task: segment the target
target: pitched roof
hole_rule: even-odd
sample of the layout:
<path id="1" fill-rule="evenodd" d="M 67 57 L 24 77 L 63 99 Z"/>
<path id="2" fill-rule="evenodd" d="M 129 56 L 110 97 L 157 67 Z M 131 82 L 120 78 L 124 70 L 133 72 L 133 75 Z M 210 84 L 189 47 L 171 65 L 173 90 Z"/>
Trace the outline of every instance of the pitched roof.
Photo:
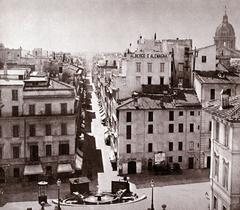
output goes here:
<path id="1" fill-rule="evenodd" d="M 220 100 L 216 100 L 210 103 L 210 105 L 206 108 L 204 108 L 204 110 L 213 115 L 221 118 L 231 122 L 240 122 L 240 95 L 234 97 L 230 97 L 229 102 L 229 106 L 228 108 L 220 109 Z"/>
<path id="2" fill-rule="evenodd" d="M 200 108 L 202 106 L 201 105 L 194 90 L 190 89 L 191 90 L 178 90 L 174 91 L 174 94 L 151 94 L 139 93 L 137 96 L 129 98 L 119 104 L 118 109 L 122 110 L 133 109 L 141 109 L 145 110 L 154 109 L 176 109 L 190 107 Z"/>

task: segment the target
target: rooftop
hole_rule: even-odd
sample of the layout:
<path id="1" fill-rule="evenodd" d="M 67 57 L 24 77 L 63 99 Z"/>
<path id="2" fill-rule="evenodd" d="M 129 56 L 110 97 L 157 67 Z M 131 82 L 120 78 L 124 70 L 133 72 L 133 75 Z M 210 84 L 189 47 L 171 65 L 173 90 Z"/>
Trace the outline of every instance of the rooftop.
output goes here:
<path id="1" fill-rule="evenodd" d="M 195 71 L 196 80 L 197 78 L 201 83 L 216 84 L 240 84 L 240 78 L 238 74 L 233 71 L 230 71 L 222 73 L 222 71 Z"/>
<path id="2" fill-rule="evenodd" d="M 118 109 L 124 110 L 133 109 L 142 109 L 146 110 L 153 109 L 174 109 L 192 107 L 199 108 L 202 106 L 201 105 L 194 90 L 192 89 L 185 90 L 187 89 L 183 90 L 174 90 L 172 94 L 168 93 L 169 94 L 155 94 L 137 93 L 134 98 L 134 96 L 130 98 L 124 100 L 119 104 Z"/>
<path id="3" fill-rule="evenodd" d="M 240 95 L 234 97 L 230 97 L 229 102 L 229 106 L 228 108 L 220 109 L 220 100 L 216 100 L 212 102 L 209 102 L 209 106 L 206 108 L 204 110 L 213 115 L 217 117 L 219 117 L 228 121 L 233 122 L 240 122 Z"/>

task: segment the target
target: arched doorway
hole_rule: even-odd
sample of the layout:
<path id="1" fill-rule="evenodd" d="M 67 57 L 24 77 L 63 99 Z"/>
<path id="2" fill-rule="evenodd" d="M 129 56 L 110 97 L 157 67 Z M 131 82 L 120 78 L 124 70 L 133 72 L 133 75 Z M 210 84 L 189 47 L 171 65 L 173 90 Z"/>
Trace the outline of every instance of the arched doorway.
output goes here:
<path id="1" fill-rule="evenodd" d="M 0 167 L 0 183 L 5 183 L 5 173 L 4 169 Z"/>
<path id="2" fill-rule="evenodd" d="M 128 174 L 136 174 L 136 162 L 135 161 L 132 161 L 128 162 Z"/>

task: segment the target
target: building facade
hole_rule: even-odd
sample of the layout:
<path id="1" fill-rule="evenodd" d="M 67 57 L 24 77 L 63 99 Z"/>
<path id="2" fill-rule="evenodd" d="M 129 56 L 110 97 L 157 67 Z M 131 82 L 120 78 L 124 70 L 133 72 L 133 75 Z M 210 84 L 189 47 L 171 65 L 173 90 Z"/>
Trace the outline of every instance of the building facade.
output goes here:
<path id="1" fill-rule="evenodd" d="M 173 94 L 161 95 L 152 95 L 140 93 L 120 103 L 117 109 L 118 121 L 118 168 L 123 174 L 134 173 L 141 173 L 143 169 L 151 168 L 154 164 L 155 153 L 164 153 L 166 157 L 166 163 L 170 164 L 179 163 L 182 169 L 191 168 L 198 168 L 200 159 L 200 126 L 201 106 L 193 90 L 176 90 Z"/>
<path id="2" fill-rule="evenodd" d="M 4 78 L 0 78 L 0 98 L 1 102 L 0 129 L 0 138 L 1 142 L 0 155 L 0 178 L 1 182 L 10 181 L 18 181 L 23 179 L 36 180 L 41 177 L 49 178 L 55 178 L 67 173 L 69 175 L 75 172 L 76 165 L 75 146 L 76 129 L 75 120 L 76 118 L 74 105 L 75 101 L 75 91 L 72 86 L 44 77 L 30 77 L 29 75 L 21 79 L 17 78 L 8 78 L 8 70 Z"/>
<path id="3" fill-rule="evenodd" d="M 240 97 L 238 96 L 229 99 L 228 91 L 222 89 L 221 94 L 221 99 L 212 103 L 206 110 L 212 117 L 212 128 L 211 137 L 212 145 L 211 154 L 212 158 L 211 162 L 210 181 L 211 188 L 210 199 L 210 209 L 213 210 L 217 209 L 230 210 L 236 210 L 240 209 L 240 187 L 239 178 L 240 174 L 239 167 L 240 156 L 239 149 L 239 136 L 240 132 L 239 117 L 239 111 Z"/>

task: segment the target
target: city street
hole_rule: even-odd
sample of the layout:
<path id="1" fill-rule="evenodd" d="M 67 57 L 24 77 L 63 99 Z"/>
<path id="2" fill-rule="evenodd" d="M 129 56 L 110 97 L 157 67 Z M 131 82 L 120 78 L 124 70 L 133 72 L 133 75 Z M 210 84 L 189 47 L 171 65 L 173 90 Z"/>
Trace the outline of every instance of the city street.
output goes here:
<path id="1" fill-rule="evenodd" d="M 155 209 L 161 209 L 162 204 L 167 204 L 167 210 L 206 210 L 208 206 L 208 201 L 205 196 L 205 192 L 209 192 L 210 188 L 208 180 L 208 171 L 197 171 L 193 170 L 189 172 L 190 176 L 187 175 L 188 172 L 184 172 L 183 175 L 171 176 L 155 176 L 144 174 L 130 176 L 131 190 L 142 196 L 143 194 L 147 195 L 147 199 L 137 204 L 130 205 L 128 209 L 145 209 L 150 208 L 151 202 L 151 194 L 150 181 L 153 177 L 155 182 L 154 193 L 154 205 Z M 111 180 L 118 180 L 123 177 L 117 176 L 117 171 L 113 171 L 111 165 L 109 158 L 111 150 L 111 147 L 106 145 L 104 141 L 104 127 L 101 123 L 98 104 L 98 100 L 93 90 L 92 95 L 92 110 L 95 112 L 96 118 L 92 120 L 91 129 L 91 135 L 95 136 L 96 149 L 101 150 L 103 167 L 103 172 L 99 172 L 97 175 L 97 180 L 93 179 L 92 181 L 98 184 L 101 191 L 111 191 Z M 29 197 L 33 195 L 31 200 L 37 199 L 37 190 L 36 186 L 32 186 L 34 189 L 34 193 L 32 193 L 33 189 L 29 189 L 29 193 L 18 188 L 18 194 L 13 196 L 12 201 L 16 200 L 22 202 L 9 202 L 0 209 L 7 210 L 19 210 L 26 209 L 30 207 L 34 210 L 41 209 L 37 201 L 24 201 L 24 196 Z M 54 206 L 50 200 L 56 198 L 56 191 L 55 186 L 49 186 L 48 194 L 49 200 L 49 206 L 46 206 L 45 209 L 54 209 Z M 98 209 L 126 209 L 127 205 L 113 206 L 101 207 Z M 62 195 L 69 190 L 68 184 L 62 184 Z M 83 209 L 93 209 L 93 207 L 86 207 Z M 62 207 L 63 210 L 70 208 L 68 207 Z M 192 183 L 194 184 L 181 184 L 184 183 Z M 195 182 L 201 182 L 199 183 L 194 183 Z M 11 192 L 14 194 L 14 191 Z M 94 209 L 96 209 L 95 205 Z M 170 185 L 172 186 L 165 186 Z"/>

